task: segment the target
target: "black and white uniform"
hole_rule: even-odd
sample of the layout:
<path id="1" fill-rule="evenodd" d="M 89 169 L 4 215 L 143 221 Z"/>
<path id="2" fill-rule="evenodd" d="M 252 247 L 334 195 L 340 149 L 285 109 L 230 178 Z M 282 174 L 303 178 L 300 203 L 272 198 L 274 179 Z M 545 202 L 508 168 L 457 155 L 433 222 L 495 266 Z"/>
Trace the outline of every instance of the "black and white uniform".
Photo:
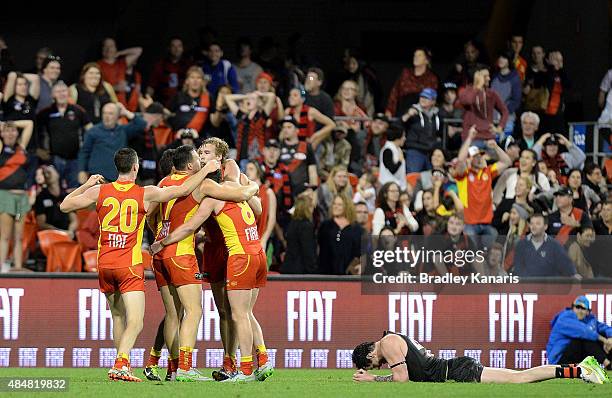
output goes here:
<path id="1" fill-rule="evenodd" d="M 461 357 L 453 358 L 448 360 L 434 357 L 432 354 L 427 353 L 427 350 L 415 340 L 403 335 L 388 331 L 384 331 L 383 337 L 389 334 L 395 334 L 403 338 L 407 345 L 408 349 L 405 360 L 408 370 L 409 380 L 416 382 L 443 382 L 447 380 L 453 380 L 457 382 L 480 382 L 483 369 L 483 365 L 469 357 Z M 397 365 L 395 364 L 388 364 L 391 366 Z"/>

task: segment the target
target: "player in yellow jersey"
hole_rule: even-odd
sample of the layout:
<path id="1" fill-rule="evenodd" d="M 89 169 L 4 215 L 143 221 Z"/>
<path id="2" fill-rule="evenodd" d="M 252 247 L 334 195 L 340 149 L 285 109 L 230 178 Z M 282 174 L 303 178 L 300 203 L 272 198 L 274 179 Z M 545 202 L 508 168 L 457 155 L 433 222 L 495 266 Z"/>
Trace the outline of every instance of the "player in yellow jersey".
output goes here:
<path id="1" fill-rule="evenodd" d="M 164 329 L 165 340 L 169 347 L 171 360 L 179 357 L 176 381 L 206 381 L 211 379 L 205 377 L 196 369 L 192 367 L 192 352 L 195 345 L 197 330 L 202 314 L 201 291 L 201 276 L 195 253 L 195 235 L 191 234 L 179 241 L 166 247 L 154 256 L 155 268 L 160 270 L 173 299 L 164 298 L 166 313 Z M 187 196 L 162 204 L 160 208 L 162 227 L 156 239 L 161 240 L 190 219 L 197 210 L 200 202 L 206 196 L 212 195 L 223 200 L 236 201 L 249 199 L 258 190 L 255 183 L 245 186 L 221 186 L 216 192 L 207 189 L 205 184 Z M 187 177 L 200 169 L 200 160 L 194 148 L 190 146 L 183 146 L 176 149 L 173 159 L 175 173 L 160 182 L 160 186 L 182 185 Z M 179 325 L 180 308 L 184 308 L 184 316 Z M 178 341 L 174 338 L 176 329 L 179 330 Z"/>
<path id="2" fill-rule="evenodd" d="M 99 283 L 101 291 L 106 295 L 113 319 L 113 336 L 118 355 L 114 365 L 107 374 L 111 380 L 142 381 L 133 375 L 129 361 L 129 353 L 142 328 L 145 308 L 144 283 L 141 248 L 146 212 L 153 202 L 166 202 L 189 194 L 201 185 L 207 174 L 220 168 L 218 162 L 207 165 L 181 185 L 164 188 L 153 186 L 140 187 L 134 183 L 138 173 L 139 165 L 137 153 L 132 148 L 122 148 L 115 153 L 114 162 L 119 175 L 116 182 L 100 185 L 104 179 L 99 175 L 94 175 L 83 185 L 68 195 L 60 205 L 61 212 L 70 212 L 96 205 L 101 231 L 98 253 Z"/>
<path id="3" fill-rule="evenodd" d="M 213 213 L 223 233 L 226 246 L 229 251 L 227 267 L 226 289 L 241 349 L 241 372 L 232 376 L 228 381 L 243 381 L 264 380 L 274 372 L 268 360 L 262 330 L 253 314 L 253 308 L 257 299 L 259 289 L 265 285 L 267 270 L 266 259 L 259 240 L 255 218 L 261 211 L 261 204 L 255 196 L 248 203 L 244 202 L 237 203 L 217 200 L 210 198 L 204 200 L 192 218 L 163 240 L 153 244 L 152 249 L 155 253 L 164 246 L 172 244 L 193 233 Z M 253 375 L 252 351 L 254 344 L 257 350 L 259 367 Z M 222 185 L 240 185 L 235 182 L 227 181 Z"/>

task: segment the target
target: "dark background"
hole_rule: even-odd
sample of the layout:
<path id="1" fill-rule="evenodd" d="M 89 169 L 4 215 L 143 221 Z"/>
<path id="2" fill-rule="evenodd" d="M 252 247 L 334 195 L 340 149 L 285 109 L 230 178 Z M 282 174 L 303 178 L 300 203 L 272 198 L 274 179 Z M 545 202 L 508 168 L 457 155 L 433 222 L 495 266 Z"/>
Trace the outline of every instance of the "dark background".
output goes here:
<path id="1" fill-rule="evenodd" d="M 71 83 L 76 78 L 80 67 L 87 61 L 99 59 L 100 41 L 107 36 L 115 36 L 119 49 L 139 44 L 145 50 L 138 64 L 146 78 L 153 62 L 164 53 L 168 38 L 177 35 L 183 38 L 187 50 L 199 44 L 199 29 L 210 26 L 218 32 L 218 39 L 224 47 L 226 59 L 236 60 L 235 42 L 240 36 L 250 36 L 256 45 L 264 36 L 271 36 L 278 44 L 282 52 L 286 52 L 289 37 L 297 33 L 301 36 L 298 48 L 303 57 L 314 60 L 330 74 L 339 69 L 342 51 L 346 46 L 360 47 L 366 58 L 377 71 L 387 93 L 401 68 L 411 61 L 413 47 L 424 45 L 433 49 L 433 68 L 443 80 L 453 62 L 463 52 L 463 43 L 472 37 L 482 41 L 491 57 L 504 48 L 512 31 L 525 34 L 524 56 L 529 62 L 531 45 L 540 44 L 547 50 L 559 49 L 564 54 L 564 63 L 573 84 L 568 103 L 567 115 L 570 120 L 594 120 L 598 115 L 596 99 L 599 82 L 610 65 L 610 1 L 600 0 L 576 1 L 569 0 L 497 1 L 476 0 L 460 1 L 389 0 L 311 1 L 294 2 L 273 0 L 255 2 L 225 1 L 109 1 L 100 2 L 50 2 L 39 5 L 20 3 L 3 5 L 4 12 L 0 13 L 0 34 L 4 36 L 21 70 L 31 68 L 37 48 L 48 46 L 64 59 L 63 78 Z"/>

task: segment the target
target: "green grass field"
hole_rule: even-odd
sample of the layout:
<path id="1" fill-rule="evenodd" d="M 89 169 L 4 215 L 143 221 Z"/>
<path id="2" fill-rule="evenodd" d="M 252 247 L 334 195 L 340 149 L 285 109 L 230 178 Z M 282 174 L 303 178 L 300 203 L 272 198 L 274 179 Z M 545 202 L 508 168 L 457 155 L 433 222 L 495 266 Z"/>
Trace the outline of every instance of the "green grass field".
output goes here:
<path id="1" fill-rule="evenodd" d="M 0 392 L 0 396 L 32 397 L 57 396 L 142 398 L 147 397 L 200 397 L 204 396 L 227 397 L 312 397 L 316 398 L 331 397 L 359 397 L 364 398 L 393 397 L 397 398 L 410 397 L 427 397 L 431 398 L 450 397 L 506 397 L 521 398 L 534 396 L 541 397 L 612 397 L 612 384 L 602 385 L 587 384 L 579 380 L 554 380 L 528 385 L 497 385 L 465 384 L 450 382 L 438 384 L 430 383 L 372 383 L 358 384 L 351 381 L 352 370 L 277 370 L 273 377 L 263 382 L 234 385 L 212 382 L 190 383 L 156 383 L 145 381 L 141 383 L 109 382 L 106 378 L 106 369 L 27 369 L 5 368 L 0 370 L 0 378 L 13 377 L 69 377 L 69 391 L 65 393 L 10 393 Z M 143 376 L 139 368 L 135 374 Z M 211 373 L 205 370 L 206 376 Z"/>

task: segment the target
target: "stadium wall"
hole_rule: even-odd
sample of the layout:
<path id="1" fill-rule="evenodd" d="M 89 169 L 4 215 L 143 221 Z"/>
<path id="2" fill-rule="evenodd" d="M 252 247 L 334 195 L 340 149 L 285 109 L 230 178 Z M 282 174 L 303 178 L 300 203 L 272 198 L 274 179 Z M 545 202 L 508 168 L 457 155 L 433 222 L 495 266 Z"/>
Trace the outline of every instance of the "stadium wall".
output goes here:
<path id="1" fill-rule="evenodd" d="M 547 362 L 545 349 L 552 317 L 580 294 L 586 294 L 592 300 L 593 312 L 602 321 L 612 325 L 612 285 L 554 283 L 465 287 L 459 290 L 436 286 L 398 286 L 383 294 L 363 295 L 360 280 L 332 278 L 291 278 L 273 275 L 262 292 L 255 311 L 264 331 L 271 358 L 277 368 L 351 368 L 351 349 L 362 341 L 379 339 L 384 329 L 401 332 L 419 341 L 435 355 L 445 357 L 468 355 L 474 357 L 487 366 L 517 368 L 537 366 Z M 99 292 L 96 276 L 80 277 L 54 275 L 54 277 L 0 277 L 0 367 L 111 367 L 115 357 L 112 339 L 112 319 L 103 295 Z M 194 367 L 220 367 L 222 359 L 218 317 L 210 290 L 205 286 L 203 293 L 203 318 L 198 331 Z M 146 360 L 160 320 L 163 316 L 163 308 L 153 280 L 147 280 L 145 327 L 131 354 L 133 367 L 141 367 Z M 165 367 L 167 355 L 165 349 L 161 363 Z"/>

